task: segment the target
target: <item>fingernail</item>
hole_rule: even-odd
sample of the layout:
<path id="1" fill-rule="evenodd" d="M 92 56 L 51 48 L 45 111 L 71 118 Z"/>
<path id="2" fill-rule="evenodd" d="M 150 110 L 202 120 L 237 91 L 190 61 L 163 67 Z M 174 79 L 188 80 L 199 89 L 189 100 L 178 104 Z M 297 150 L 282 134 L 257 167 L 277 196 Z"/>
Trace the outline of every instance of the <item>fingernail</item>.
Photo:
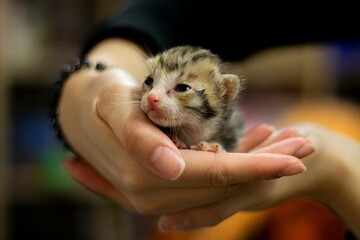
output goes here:
<path id="1" fill-rule="evenodd" d="M 189 219 L 185 214 L 180 213 L 170 216 L 161 216 L 158 223 L 159 229 L 164 232 L 169 231 L 173 231 L 190 229 L 192 225 Z"/>
<path id="2" fill-rule="evenodd" d="M 77 163 L 78 162 L 73 159 L 69 157 L 70 158 L 66 158 L 62 160 L 62 165 L 67 169 L 71 167 L 71 165 L 73 165 Z"/>
<path id="3" fill-rule="evenodd" d="M 299 150 L 298 149 L 294 155 L 295 156 L 298 158 L 302 158 L 308 155 L 313 152 L 314 152 L 315 148 L 311 143 L 308 143 L 304 144 Z"/>
<path id="4" fill-rule="evenodd" d="M 300 163 L 296 163 L 280 171 L 278 175 L 280 177 L 285 176 L 289 176 L 301 173 L 306 171 L 306 167 L 302 164 Z"/>
<path id="5" fill-rule="evenodd" d="M 166 147 L 159 147 L 155 149 L 150 158 L 150 160 L 155 168 L 161 176 L 171 180 L 175 180 L 180 176 L 183 171 L 185 167 L 185 163 L 183 159 L 176 153 L 172 150 Z"/>

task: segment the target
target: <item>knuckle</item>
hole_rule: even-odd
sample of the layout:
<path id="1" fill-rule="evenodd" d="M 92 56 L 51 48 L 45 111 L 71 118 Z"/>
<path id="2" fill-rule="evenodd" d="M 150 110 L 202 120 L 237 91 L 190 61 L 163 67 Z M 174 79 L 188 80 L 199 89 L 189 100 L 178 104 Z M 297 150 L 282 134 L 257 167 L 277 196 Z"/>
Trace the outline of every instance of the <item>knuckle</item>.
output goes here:
<path id="1" fill-rule="evenodd" d="M 230 184 L 230 178 L 229 174 L 224 167 L 223 163 L 222 165 L 221 159 L 218 159 L 216 154 L 213 154 L 213 158 L 211 159 L 212 163 L 210 166 L 209 170 L 204 173 L 205 182 L 209 183 L 212 186 L 225 186 Z"/>
<path id="2" fill-rule="evenodd" d="M 147 203 L 143 198 L 136 198 L 138 197 L 134 198 L 133 197 L 132 202 L 133 206 L 138 213 L 145 214 L 152 214 L 152 206 Z"/>
<path id="3" fill-rule="evenodd" d="M 144 214 L 158 214 L 163 208 L 165 203 L 161 201 L 156 195 L 156 189 L 153 187 L 149 187 L 155 183 L 145 178 L 141 177 L 135 176 L 137 174 L 127 174 L 127 176 L 122 176 L 122 181 L 123 189 L 125 189 L 126 193 L 131 204 L 134 209 L 138 212 Z"/>
<path id="4" fill-rule="evenodd" d="M 128 192 L 131 194 L 139 194 L 147 189 L 146 182 L 141 176 L 137 176 L 137 174 L 126 174 L 125 176 L 123 175 L 121 180 L 123 186 L 126 190 Z"/>
<path id="5" fill-rule="evenodd" d="M 130 151 L 131 152 L 135 149 L 136 145 L 138 142 L 138 140 L 142 138 L 143 132 L 144 131 L 142 127 L 137 124 L 133 122 L 131 123 L 129 123 L 125 128 L 125 134 L 122 136 L 127 136 L 126 139 L 123 139 L 123 144 L 126 150 Z"/>
<path id="6" fill-rule="evenodd" d="M 139 196 L 139 195 L 136 196 L 132 196 L 132 202 L 131 200 L 133 206 L 136 211 L 142 214 L 146 214 L 155 215 L 161 213 L 160 209 L 162 207 L 152 201 L 147 197 L 143 195 Z"/>
<path id="7" fill-rule="evenodd" d="M 132 179 L 130 180 L 129 180 L 125 183 L 127 191 L 127 195 L 133 207 L 137 212 L 146 214 L 150 214 L 154 211 L 154 207 L 155 207 L 148 198 L 145 190 L 143 184 L 139 183 L 140 182 L 133 179 Z"/>

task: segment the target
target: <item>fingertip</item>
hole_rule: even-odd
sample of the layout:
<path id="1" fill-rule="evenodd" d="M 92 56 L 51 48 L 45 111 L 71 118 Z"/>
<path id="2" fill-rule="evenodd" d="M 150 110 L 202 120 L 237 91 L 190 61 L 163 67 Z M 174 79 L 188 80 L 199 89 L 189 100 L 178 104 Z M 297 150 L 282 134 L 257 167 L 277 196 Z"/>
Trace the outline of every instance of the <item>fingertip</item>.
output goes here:
<path id="1" fill-rule="evenodd" d="M 190 219 L 183 213 L 175 213 L 177 214 L 167 215 L 162 215 L 159 220 L 158 223 L 158 228 L 163 232 L 171 231 L 175 231 L 191 229 L 192 227 L 192 225 Z"/>
<path id="2" fill-rule="evenodd" d="M 246 132 L 251 135 L 253 133 L 261 133 L 265 134 L 268 133 L 268 134 L 276 131 L 276 129 L 273 125 L 265 124 L 267 123 L 262 123 L 260 124 L 259 124 L 248 129 Z"/>
<path id="3" fill-rule="evenodd" d="M 62 165 L 67 169 L 74 168 L 85 165 L 89 165 L 88 163 L 80 159 L 75 156 L 70 156 L 68 157 L 63 159 L 62 161 Z"/>
<path id="4" fill-rule="evenodd" d="M 266 129 L 272 132 L 276 131 L 276 127 L 274 125 L 270 125 L 265 123 L 261 123 L 260 125 L 259 123 L 259 128 Z"/>
<path id="5" fill-rule="evenodd" d="M 298 158 L 294 156 L 284 154 L 272 153 L 255 153 L 254 156 L 253 161 L 256 166 L 253 173 L 255 178 L 262 179 L 269 179 L 281 177 L 294 175 L 302 173 L 306 171 L 306 168 L 303 162 Z"/>
<path id="6" fill-rule="evenodd" d="M 310 154 L 314 152 L 315 151 L 315 147 L 309 142 L 305 143 L 300 149 L 298 149 L 294 155 L 295 156 L 299 158 L 301 158 L 305 157 Z"/>
<path id="7" fill-rule="evenodd" d="M 272 126 L 264 123 L 257 125 L 245 131 L 244 135 L 240 140 L 237 146 L 235 151 L 238 152 L 248 152 L 270 137 L 275 131 L 275 127 Z"/>
<path id="8" fill-rule="evenodd" d="M 73 159 L 75 158 L 70 157 L 68 158 L 63 159 L 62 164 L 66 169 L 67 169 L 71 168 L 75 163 L 76 165 L 76 160 Z"/>
<path id="9" fill-rule="evenodd" d="M 306 168 L 304 164 L 300 163 L 295 163 L 282 170 L 278 173 L 278 177 L 289 176 L 290 176 L 302 173 L 306 171 Z"/>

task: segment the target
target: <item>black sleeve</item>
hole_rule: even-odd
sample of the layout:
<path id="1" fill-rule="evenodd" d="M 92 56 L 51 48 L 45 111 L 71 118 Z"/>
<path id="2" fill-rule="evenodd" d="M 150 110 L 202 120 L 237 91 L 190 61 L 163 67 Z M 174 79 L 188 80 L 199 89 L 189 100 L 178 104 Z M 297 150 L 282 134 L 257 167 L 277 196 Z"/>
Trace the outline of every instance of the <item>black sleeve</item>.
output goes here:
<path id="1" fill-rule="evenodd" d="M 83 51 L 85 53 L 98 42 L 107 38 L 114 37 L 123 37 L 134 41 L 143 46 L 153 53 L 157 52 L 184 42 L 183 37 L 180 40 L 178 35 L 184 36 L 184 32 L 188 32 L 183 26 L 187 26 L 190 21 L 191 14 L 187 12 L 188 8 L 188 4 L 186 0 L 184 1 L 172 0 L 168 1 L 158 0 L 132 0 L 128 6 L 121 10 L 114 16 L 94 27 L 86 39 Z"/>
<path id="2" fill-rule="evenodd" d="M 133 0 L 127 7 L 95 29 L 87 39 L 83 52 L 85 53 L 98 42 L 108 37 L 123 37 L 128 38 L 144 46 L 152 53 L 154 53 L 173 46 L 186 44 L 208 48 L 226 60 L 240 60 L 257 51 L 274 46 L 310 42 L 316 42 L 359 39 L 360 32 L 356 26 L 358 19 L 355 6 L 336 3 L 336 7 L 328 4 L 322 8 L 312 6 L 303 1 L 292 1 L 290 5 L 281 4 L 277 5 L 273 2 L 268 6 L 264 3 L 254 1 L 216 0 Z"/>

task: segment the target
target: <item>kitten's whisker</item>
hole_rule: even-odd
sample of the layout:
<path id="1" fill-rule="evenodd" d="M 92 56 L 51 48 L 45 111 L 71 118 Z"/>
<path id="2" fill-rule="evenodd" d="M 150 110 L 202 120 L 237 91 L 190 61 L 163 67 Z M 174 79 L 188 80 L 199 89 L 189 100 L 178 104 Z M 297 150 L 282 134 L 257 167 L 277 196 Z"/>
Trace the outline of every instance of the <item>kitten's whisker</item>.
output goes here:
<path id="1" fill-rule="evenodd" d="M 113 93 L 114 96 L 118 96 L 127 98 L 133 101 L 139 101 L 141 100 L 141 96 L 140 93 Z"/>
<path id="2" fill-rule="evenodd" d="M 137 64 L 139 66 L 144 66 L 145 62 L 138 59 L 134 57 L 127 59 L 129 60 L 133 63 Z"/>
<path id="3" fill-rule="evenodd" d="M 143 57 L 147 57 L 147 55 L 148 54 L 144 53 L 143 49 L 142 49 L 138 46 L 133 43 L 130 43 L 131 47 L 134 49 L 135 49 L 136 52 Z M 147 49 L 146 49 L 147 51 L 149 50 Z"/>
<path id="4" fill-rule="evenodd" d="M 115 101 L 117 102 L 113 102 L 109 103 L 109 105 L 113 105 L 124 104 L 124 103 L 129 104 L 139 105 L 141 103 L 138 101 Z"/>
<path id="5" fill-rule="evenodd" d="M 144 42 L 144 47 L 143 49 L 133 43 L 130 43 L 131 47 L 140 55 L 145 58 L 147 58 L 147 57 L 152 55 L 146 44 Z M 144 51 L 145 49 L 145 53 Z"/>

